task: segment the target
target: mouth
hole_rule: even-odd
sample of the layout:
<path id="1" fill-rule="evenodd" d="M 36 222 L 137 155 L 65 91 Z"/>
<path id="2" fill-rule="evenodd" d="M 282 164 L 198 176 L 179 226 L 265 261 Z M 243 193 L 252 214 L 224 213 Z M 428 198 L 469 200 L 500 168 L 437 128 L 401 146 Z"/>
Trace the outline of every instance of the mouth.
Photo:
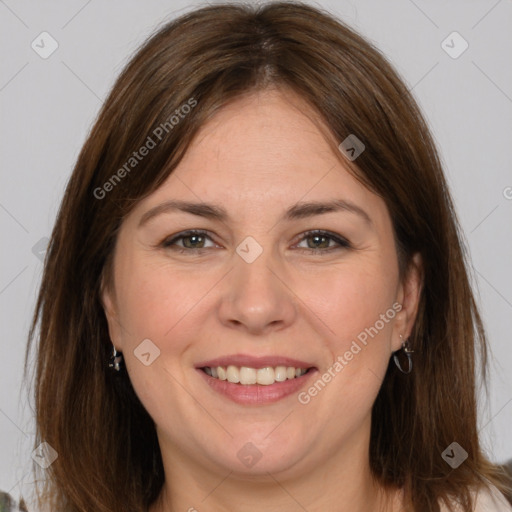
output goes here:
<path id="1" fill-rule="evenodd" d="M 227 381 L 233 384 L 237 384 L 245 386 L 254 385 L 268 386 L 278 382 L 283 382 L 301 377 L 315 368 L 298 368 L 291 366 L 283 366 L 256 368 L 244 366 L 239 367 L 234 365 L 228 366 L 219 366 L 213 367 L 207 366 L 200 368 L 207 375 L 221 381 Z"/>
<path id="2" fill-rule="evenodd" d="M 312 374 L 316 373 L 317 368 L 311 364 L 306 362 L 284 357 L 256 357 L 239 355 L 202 362 L 196 365 L 196 369 L 203 377 L 212 390 L 239 404 L 251 405 L 263 405 L 275 402 L 297 392 L 309 381 Z"/>

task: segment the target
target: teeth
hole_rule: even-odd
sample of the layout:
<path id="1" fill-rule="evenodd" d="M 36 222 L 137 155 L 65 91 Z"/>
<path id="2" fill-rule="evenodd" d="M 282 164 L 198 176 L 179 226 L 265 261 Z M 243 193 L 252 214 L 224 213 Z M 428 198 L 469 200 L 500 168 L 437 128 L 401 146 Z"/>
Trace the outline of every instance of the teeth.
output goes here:
<path id="1" fill-rule="evenodd" d="M 239 380 L 240 384 L 247 385 L 253 385 L 257 383 L 257 376 L 259 376 L 260 369 L 257 371 L 256 369 L 247 367 L 241 367 L 239 373 Z"/>
<path id="2" fill-rule="evenodd" d="M 275 376 L 275 380 L 278 382 L 282 382 L 286 380 L 287 378 L 287 370 L 285 366 L 279 366 L 275 368 L 274 372 Z"/>
<path id="3" fill-rule="evenodd" d="M 239 383 L 240 381 L 240 373 L 238 368 L 234 366 L 228 366 L 226 372 L 227 380 L 232 383 Z"/>
<path id="4" fill-rule="evenodd" d="M 304 375 L 308 370 L 304 368 L 299 368 L 282 366 L 261 368 L 257 369 L 249 367 L 239 367 L 230 365 L 226 367 L 204 367 L 203 369 L 207 375 L 222 380 L 226 380 L 232 383 L 238 383 L 242 385 L 270 385 L 276 382 L 283 382 L 288 379 L 293 379 Z"/>
<path id="5" fill-rule="evenodd" d="M 265 367 L 267 368 L 262 368 L 257 370 L 257 383 L 261 385 L 270 385 L 274 383 L 275 381 L 275 370 L 271 367 Z"/>

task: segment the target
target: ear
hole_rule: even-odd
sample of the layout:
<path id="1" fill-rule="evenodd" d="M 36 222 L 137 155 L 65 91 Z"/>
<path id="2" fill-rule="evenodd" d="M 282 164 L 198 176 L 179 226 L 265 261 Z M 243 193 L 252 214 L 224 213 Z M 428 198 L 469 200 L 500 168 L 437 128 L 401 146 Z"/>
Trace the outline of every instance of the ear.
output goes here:
<path id="1" fill-rule="evenodd" d="M 113 290 L 111 285 L 106 284 L 104 274 L 102 274 L 100 288 L 100 297 L 107 321 L 110 338 L 117 351 L 122 351 L 122 341 L 120 323 L 118 318 L 117 305 L 115 298 L 115 291 Z"/>
<path id="2" fill-rule="evenodd" d="M 411 261 L 403 279 L 399 286 L 396 301 L 403 307 L 396 316 L 393 328 L 392 341 L 392 350 L 395 351 L 400 349 L 404 341 L 408 339 L 412 331 L 417 314 L 423 285 L 423 263 L 420 253 L 415 253 Z"/>

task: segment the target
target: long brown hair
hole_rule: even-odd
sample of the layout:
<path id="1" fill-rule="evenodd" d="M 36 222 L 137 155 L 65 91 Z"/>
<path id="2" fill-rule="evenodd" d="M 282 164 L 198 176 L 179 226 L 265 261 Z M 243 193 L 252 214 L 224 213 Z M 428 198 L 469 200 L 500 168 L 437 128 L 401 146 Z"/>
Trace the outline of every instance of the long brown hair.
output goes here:
<path id="1" fill-rule="evenodd" d="M 38 442 L 47 441 L 60 455 L 47 470 L 46 485 L 40 492 L 41 504 L 48 503 L 53 511 L 121 512 L 145 510 L 158 496 L 164 481 L 164 472 L 154 424 L 135 394 L 125 370 L 115 375 L 106 368 L 112 346 L 100 297 L 101 285 L 112 286 L 112 256 L 119 226 L 137 202 L 158 188 L 175 168 L 200 127 L 223 105 L 241 95 L 272 86 L 292 89 L 309 103 L 329 128 L 331 137 L 340 142 L 353 133 L 365 144 L 365 150 L 350 169 L 359 180 L 384 199 L 392 218 L 402 272 L 417 251 L 424 263 L 424 282 L 418 315 L 410 340 L 416 356 L 412 374 L 405 376 L 391 363 L 373 408 L 370 453 L 371 472 L 385 486 L 403 486 L 409 510 L 435 512 L 442 500 L 457 499 L 467 511 L 472 510 L 470 490 L 490 482 L 505 490 L 502 475 L 482 454 L 477 433 L 476 378 L 479 369 L 485 378 L 486 350 L 485 334 L 470 287 L 464 245 L 440 161 L 428 129 L 408 89 L 377 49 L 329 14 L 302 3 L 277 2 L 255 6 L 232 4 L 203 7 L 169 22 L 143 45 L 116 81 L 82 149 L 66 189 L 48 247 L 41 286 L 28 339 L 27 361 L 39 320 L 36 360 L 35 399 Z M 455 440 L 468 454 L 467 461 L 453 470 L 440 454 Z M 150 136 L 155 144 L 143 159 L 130 162 L 133 152 L 147 143 Z M 183 115 L 182 105 L 196 103 Z"/>

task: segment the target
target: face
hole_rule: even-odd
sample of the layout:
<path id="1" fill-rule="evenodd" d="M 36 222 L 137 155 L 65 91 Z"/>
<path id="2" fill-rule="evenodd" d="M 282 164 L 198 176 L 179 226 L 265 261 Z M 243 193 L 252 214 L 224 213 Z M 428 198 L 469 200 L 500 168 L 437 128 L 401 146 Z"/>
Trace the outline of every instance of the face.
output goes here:
<path id="1" fill-rule="evenodd" d="M 114 259 L 114 288 L 102 292 L 112 341 L 122 353 L 134 389 L 156 425 L 163 456 L 192 461 L 197 467 L 254 477 L 268 473 L 297 474 L 328 465 L 338 457 L 368 453 L 371 411 L 393 350 L 398 350 L 412 328 L 420 289 L 414 270 L 400 281 L 391 220 L 383 200 L 360 184 L 345 168 L 342 156 L 334 154 L 308 107 L 295 94 L 268 90 L 241 98 L 221 109 L 201 130 L 183 160 L 159 189 L 139 203 L 124 221 L 119 232 Z M 207 204 L 212 208 L 185 207 L 183 202 Z M 330 208 L 317 208 L 313 204 L 330 204 Z"/>

